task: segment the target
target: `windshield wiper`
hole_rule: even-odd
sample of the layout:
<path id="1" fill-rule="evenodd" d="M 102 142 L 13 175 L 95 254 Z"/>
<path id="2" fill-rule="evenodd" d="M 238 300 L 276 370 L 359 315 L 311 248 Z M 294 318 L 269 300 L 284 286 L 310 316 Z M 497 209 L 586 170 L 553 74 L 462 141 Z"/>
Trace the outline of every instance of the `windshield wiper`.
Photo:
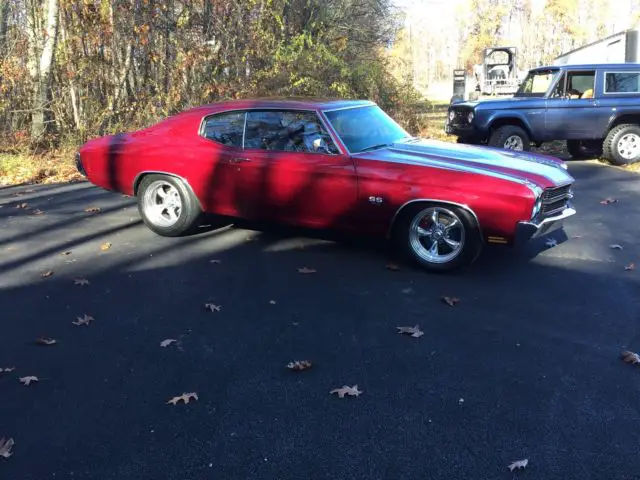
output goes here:
<path id="1" fill-rule="evenodd" d="M 392 146 L 394 144 L 390 143 L 382 143 L 384 144 L 379 144 L 367 147 L 359 151 L 358 153 L 361 153 L 367 151 L 383 148 Z"/>

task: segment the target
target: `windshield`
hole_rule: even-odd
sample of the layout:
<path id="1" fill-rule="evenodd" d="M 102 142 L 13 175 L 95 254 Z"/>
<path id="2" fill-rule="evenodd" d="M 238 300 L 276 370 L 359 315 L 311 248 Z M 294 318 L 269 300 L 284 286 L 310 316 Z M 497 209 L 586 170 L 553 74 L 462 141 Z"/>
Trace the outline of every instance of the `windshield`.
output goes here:
<path id="1" fill-rule="evenodd" d="M 377 106 L 368 106 L 324 112 L 327 118 L 342 141 L 351 153 L 358 153 L 368 149 L 380 148 L 411 136 L 403 129 L 381 109 Z"/>
<path id="2" fill-rule="evenodd" d="M 559 70 L 539 70 L 534 72 L 530 72 L 524 80 L 516 93 L 516 96 L 544 96 L 555 79 L 559 75 Z"/>

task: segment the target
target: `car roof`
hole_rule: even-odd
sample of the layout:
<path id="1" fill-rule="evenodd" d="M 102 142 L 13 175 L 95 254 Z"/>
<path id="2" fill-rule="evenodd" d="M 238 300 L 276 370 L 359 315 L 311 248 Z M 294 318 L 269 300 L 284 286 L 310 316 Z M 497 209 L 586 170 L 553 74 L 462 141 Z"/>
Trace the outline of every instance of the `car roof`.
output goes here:
<path id="1" fill-rule="evenodd" d="M 575 69 L 582 70 L 605 69 L 612 70 L 635 69 L 637 68 L 640 69 L 640 63 L 603 63 L 599 64 L 574 64 L 552 65 L 537 67 L 530 70 L 534 71 L 554 69 Z"/>
<path id="2" fill-rule="evenodd" d="M 267 97 L 263 98 L 253 98 L 222 101 L 193 108 L 187 111 L 188 113 L 205 112 L 215 112 L 231 110 L 252 109 L 285 109 L 308 110 L 321 110 L 325 111 L 375 105 L 375 103 L 367 100 L 356 100 L 334 99 L 310 97 Z"/>

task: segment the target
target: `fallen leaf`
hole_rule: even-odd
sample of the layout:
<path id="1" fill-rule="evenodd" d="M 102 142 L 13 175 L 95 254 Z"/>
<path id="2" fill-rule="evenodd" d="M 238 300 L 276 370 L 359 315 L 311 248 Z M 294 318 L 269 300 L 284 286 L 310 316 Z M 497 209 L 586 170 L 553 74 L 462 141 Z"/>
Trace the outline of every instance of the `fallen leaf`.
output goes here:
<path id="1" fill-rule="evenodd" d="M 167 340 L 163 340 L 160 344 L 161 347 L 167 347 L 172 344 L 177 342 L 177 340 L 173 339 L 165 339 Z"/>
<path id="2" fill-rule="evenodd" d="M 410 287 L 409 287 L 402 290 L 401 289 L 401 293 L 406 294 L 412 294 L 414 293 L 414 289 Z"/>
<path id="3" fill-rule="evenodd" d="M 40 275 L 42 276 L 40 277 L 47 278 L 53 275 L 55 273 L 51 270 L 44 272 Z"/>
<path id="4" fill-rule="evenodd" d="M 45 214 L 45 212 L 37 208 L 30 213 L 33 215 L 41 215 Z"/>
<path id="5" fill-rule="evenodd" d="M 41 337 L 36 339 L 36 344 L 48 346 L 54 345 L 58 342 L 54 339 L 45 337 Z"/>
<path id="6" fill-rule="evenodd" d="M 398 271 L 401 269 L 400 266 L 394 263 L 388 263 L 386 266 L 386 268 L 392 271 Z"/>
<path id="7" fill-rule="evenodd" d="M 459 300 L 461 299 L 454 297 L 443 296 L 442 299 L 442 301 L 448 305 L 453 307 L 454 306 L 461 301 Z"/>
<path id="8" fill-rule="evenodd" d="M 557 246 L 557 240 L 553 238 L 550 238 L 545 241 L 545 245 L 550 248 Z"/>
<path id="9" fill-rule="evenodd" d="M 221 311 L 221 305 L 216 305 L 211 303 L 207 303 L 203 306 L 205 306 L 205 309 L 209 310 L 212 312 L 217 312 Z"/>
<path id="10" fill-rule="evenodd" d="M 331 390 L 330 393 L 331 394 L 337 393 L 339 398 L 344 398 L 345 395 L 357 397 L 364 392 L 358 390 L 358 385 L 355 385 L 352 387 L 345 385 L 343 387 Z"/>
<path id="11" fill-rule="evenodd" d="M 83 317 L 77 317 L 77 321 L 72 322 L 74 325 L 79 326 L 85 325 L 88 326 L 93 320 L 94 322 L 94 318 L 85 314 L 84 313 Z"/>
<path id="12" fill-rule="evenodd" d="M 78 285 L 82 286 L 89 285 L 89 280 L 84 278 L 78 278 L 74 279 L 74 285 Z"/>
<path id="13" fill-rule="evenodd" d="M 0 438 L 0 457 L 7 459 L 12 456 L 12 447 L 13 447 L 15 442 L 14 442 L 13 438 L 10 438 L 6 439 L 3 437 L 4 438 Z"/>
<path id="14" fill-rule="evenodd" d="M 609 197 L 605 199 L 601 201 L 600 200 L 600 204 L 607 205 L 615 203 L 619 202 L 618 201 L 618 200 L 611 197 Z"/>
<path id="15" fill-rule="evenodd" d="M 610 249 L 623 250 L 623 247 L 621 245 L 617 244 L 611 244 L 613 245 L 609 245 L 609 247 Z"/>
<path id="16" fill-rule="evenodd" d="M 4 368 L 0 368 L 0 374 L 5 373 L 9 373 L 14 371 L 15 369 L 15 367 L 8 367 Z"/>
<path id="17" fill-rule="evenodd" d="M 311 274 L 316 273 L 316 269 L 304 267 L 300 268 L 299 267 L 298 272 L 301 274 Z"/>
<path id="18" fill-rule="evenodd" d="M 294 247 L 297 250 L 301 250 L 299 251 L 305 250 L 305 245 L 303 244 L 299 244 Z"/>
<path id="19" fill-rule="evenodd" d="M 424 332 L 420 330 L 420 326 L 416 325 L 412 327 L 395 327 L 399 330 L 398 331 L 397 333 L 402 334 L 408 334 L 415 338 L 418 338 L 424 335 Z"/>
<path id="20" fill-rule="evenodd" d="M 34 376 L 28 376 L 24 377 L 20 377 L 19 380 L 23 385 L 28 386 L 33 382 L 37 382 L 39 381 L 38 377 Z"/>
<path id="21" fill-rule="evenodd" d="M 275 300 L 271 300 L 268 302 L 272 305 L 276 305 L 277 302 Z"/>
<path id="22" fill-rule="evenodd" d="M 622 355 L 622 358 L 625 363 L 634 364 L 640 364 L 640 356 L 636 353 L 629 351 L 623 351 L 621 357 Z"/>
<path id="23" fill-rule="evenodd" d="M 26 203 L 20 203 L 15 206 L 15 208 L 20 209 L 25 209 L 29 208 L 29 205 Z"/>
<path id="24" fill-rule="evenodd" d="M 216 264 L 221 264 L 221 261 L 216 259 L 212 260 L 210 260 L 209 263 Z"/>
<path id="25" fill-rule="evenodd" d="M 583 238 L 583 235 L 575 235 L 570 238 L 574 239 L 579 239 Z"/>
<path id="26" fill-rule="evenodd" d="M 186 404 L 188 404 L 191 399 L 197 400 L 199 399 L 197 393 L 193 392 L 189 393 L 183 393 L 182 395 L 174 397 L 167 402 L 167 404 L 171 404 L 175 406 L 181 400 Z"/>
<path id="27" fill-rule="evenodd" d="M 634 262 L 632 262 L 624 267 L 625 271 L 631 271 L 635 270 L 636 267 Z"/>
<path id="28" fill-rule="evenodd" d="M 59 255 L 66 256 L 71 255 L 72 253 L 72 251 L 65 251 L 63 252 Z"/>
<path id="29" fill-rule="evenodd" d="M 312 367 L 312 363 L 306 360 L 301 360 L 303 361 L 294 361 L 287 364 L 287 368 L 294 371 L 303 371 L 308 369 Z"/>
<path id="30" fill-rule="evenodd" d="M 515 469 L 525 469 L 528 464 L 528 459 L 522 459 L 524 460 L 515 461 L 510 464 L 507 468 L 509 468 L 512 473 Z"/>
<path id="31" fill-rule="evenodd" d="M 102 252 L 103 251 L 109 250 L 111 248 L 112 244 L 108 242 L 106 242 L 102 244 L 100 248 L 101 248 Z"/>
<path id="32" fill-rule="evenodd" d="M 97 207 L 90 207 L 83 210 L 87 213 L 89 213 L 96 214 L 101 212 L 101 208 Z"/>

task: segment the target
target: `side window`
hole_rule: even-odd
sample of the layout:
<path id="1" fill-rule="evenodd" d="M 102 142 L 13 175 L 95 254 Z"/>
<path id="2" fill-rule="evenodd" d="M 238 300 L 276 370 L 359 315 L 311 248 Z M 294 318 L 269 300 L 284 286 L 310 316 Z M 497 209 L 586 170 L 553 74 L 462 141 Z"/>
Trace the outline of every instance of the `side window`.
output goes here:
<path id="1" fill-rule="evenodd" d="M 640 92 L 640 72 L 622 72 L 620 73 L 606 73 L 605 82 L 605 93 L 636 93 Z"/>
<path id="2" fill-rule="evenodd" d="M 245 112 L 228 112 L 214 115 L 206 118 L 202 134 L 206 138 L 228 146 L 242 147 L 243 135 L 245 119 Z"/>
<path id="3" fill-rule="evenodd" d="M 338 154 L 338 150 L 315 112 L 265 110 L 263 111 L 247 111 L 247 117 L 244 148 L 280 151 L 305 152 L 317 153 Z"/>
<path id="4" fill-rule="evenodd" d="M 567 78 L 567 96 L 571 99 L 580 99 L 593 98 L 594 94 L 595 75 L 595 71 L 583 71 L 579 72 L 569 72 Z"/>

